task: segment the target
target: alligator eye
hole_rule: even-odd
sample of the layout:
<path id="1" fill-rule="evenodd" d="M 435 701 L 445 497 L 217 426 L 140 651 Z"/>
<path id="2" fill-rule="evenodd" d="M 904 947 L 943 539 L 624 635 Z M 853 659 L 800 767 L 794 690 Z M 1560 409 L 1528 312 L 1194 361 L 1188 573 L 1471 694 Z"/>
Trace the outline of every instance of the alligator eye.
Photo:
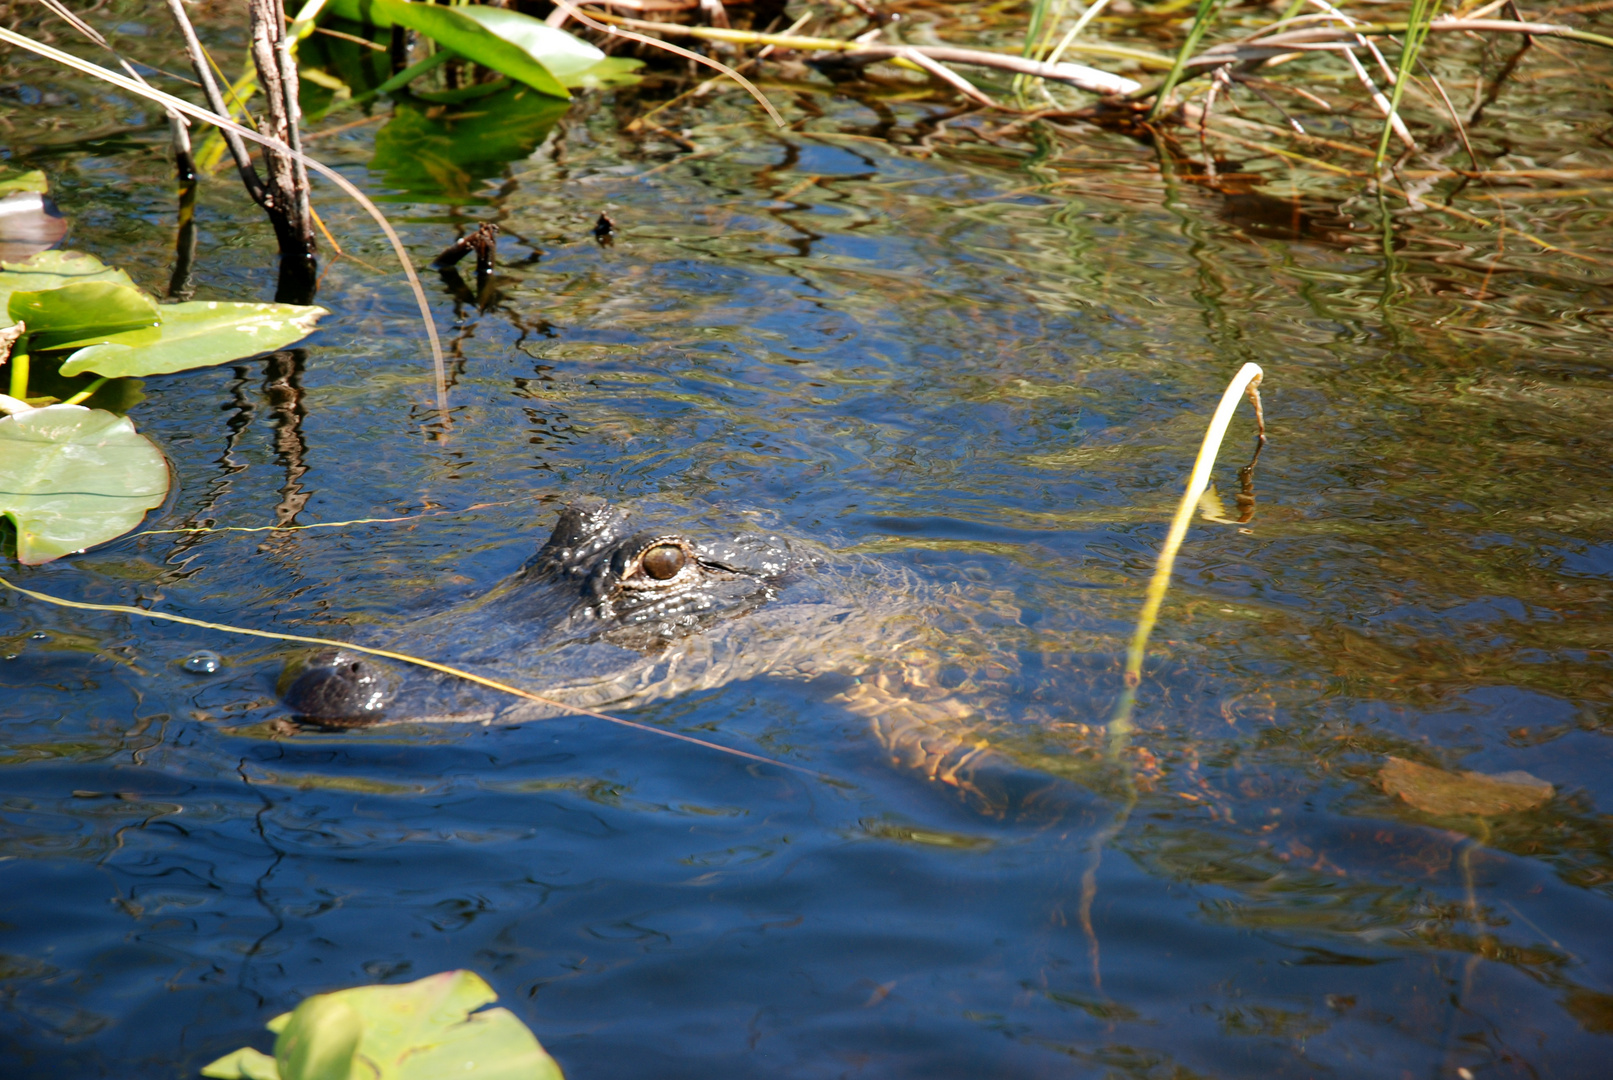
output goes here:
<path id="1" fill-rule="evenodd" d="M 686 563 L 686 556 L 682 548 L 673 544 L 662 544 L 651 548 L 642 556 L 641 565 L 644 572 L 651 578 L 664 581 L 672 578 L 682 570 Z"/>

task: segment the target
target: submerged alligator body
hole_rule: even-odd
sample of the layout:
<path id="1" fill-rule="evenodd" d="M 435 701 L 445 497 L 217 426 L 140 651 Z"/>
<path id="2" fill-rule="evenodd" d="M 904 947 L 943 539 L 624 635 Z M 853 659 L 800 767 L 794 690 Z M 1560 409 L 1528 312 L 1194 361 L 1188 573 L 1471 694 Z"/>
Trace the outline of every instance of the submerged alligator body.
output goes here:
<path id="1" fill-rule="evenodd" d="M 837 700 L 866 719 L 894 762 L 972 792 L 979 769 L 993 759 L 983 735 L 983 717 L 968 704 L 969 678 L 941 688 L 937 670 L 972 652 L 975 672 L 998 664 L 985 648 L 952 646 L 944 658 L 933 645 L 938 623 L 957 618 L 958 604 L 941 604 L 900 572 L 753 531 L 717 541 L 634 527 L 628 515 L 606 503 L 565 507 L 550 539 L 519 571 L 481 597 L 405 624 L 377 644 L 476 673 L 574 706 L 614 711 L 763 675 L 805 680 L 837 674 L 847 683 Z M 280 684 L 287 707 L 305 720 L 329 727 L 404 722 L 521 722 L 556 715 L 562 710 L 419 669 L 404 670 L 349 649 L 316 652 L 288 668 Z"/>

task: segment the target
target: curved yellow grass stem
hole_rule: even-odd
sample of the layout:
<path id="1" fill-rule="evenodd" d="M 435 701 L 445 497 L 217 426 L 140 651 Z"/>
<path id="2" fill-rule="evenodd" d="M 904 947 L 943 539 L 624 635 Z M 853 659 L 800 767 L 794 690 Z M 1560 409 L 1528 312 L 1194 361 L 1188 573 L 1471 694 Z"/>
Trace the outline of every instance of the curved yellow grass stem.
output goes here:
<path id="1" fill-rule="evenodd" d="M 1256 411 L 1260 442 L 1264 442 L 1264 424 L 1257 390 L 1264 373 L 1256 363 L 1246 363 L 1228 385 L 1208 427 L 1183 496 L 1178 505 L 1159 556 L 1155 572 L 1148 586 L 1142 611 L 1128 649 L 1124 673 L 1125 686 L 1121 701 L 1109 726 L 1110 739 L 1122 738 L 1132 730 L 1131 715 L 1148 641 L 1154 628 L 1170 582 L 1177 554 L 1183 542 L 1195 508 L 1208 486 L 1212 469 L 1239 398 L 1247 391 Z"/>
<path id="2" fill-rule="evenodd" d="M 145 536 L 177 534 L 204 534 L 234 532 L 246 533 L 269 532 L 291 532 L 344 527 L 365 524 L 396 523 L 463 514 L 482 509 L 514 505 L 514 500 L 505 502 L 473 504 L 462 509 L 435 511 L 412 515 L 384 518 L 353 519 L 348 521 L 320 522 L 301 525 L 274 525 L 253 527 L 203 526 L 185 528 L 144 530 L 137 533 L 129 534 L 126 538 Z"/>
<path id="3" fill-rule="evenodd" d="M 572 714 L 586 716 L 652 734 L 669 738 L 758 762 L 791 770 L 822 779 L 834 779 L 814 770 L 648 725 L 627 720 L 530 691 L 460 669 L 398 652 L 327 639 L 240 627 L 122 605 L 100 604 L 68 600 L 24 588 L 0 576 L 0 586 L 38 601 L 67 608 L 131 615 L 177 623 L 215 631 L 282 641 L 346 649 L 429 669 L 482 685 L 501 692 L 556 708 Z"/>

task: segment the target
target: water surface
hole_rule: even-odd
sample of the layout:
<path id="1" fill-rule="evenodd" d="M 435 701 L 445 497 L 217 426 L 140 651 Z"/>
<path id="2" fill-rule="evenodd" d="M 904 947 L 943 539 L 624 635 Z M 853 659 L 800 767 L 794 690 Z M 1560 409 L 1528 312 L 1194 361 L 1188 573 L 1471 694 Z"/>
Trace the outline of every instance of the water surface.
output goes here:
<path id="1" fill-rule="evenodd" d="M 400 625 L 415 611 L 487 588 L 532 553 L 565 497 L 596 495 L 654 508 L 667 521 L 739 521 L 882 561 L 961 605 L 1015 670 L 997 683 L 995 738 L 1028 772 L 1059 780 L 1052 810 L 993 809 L 891 765 L 832 680 L 756 679 L 632 711 L 632 718 L 829 773 L 827 782 L 576 718 L 512 727 L 285 733 L 272 691 L 283 651 L 256 640 L 0 597 L 0 1056 L 8 1076 L 182 1077 L 239 1044 L 270 1045 L 260 1025 L 311 992 L 468 966 L 483 974 L 573 1076 L 773 1076 L 1588 1076 L 1608 1057 L 1613 988 L 1608 952 L 1612 696 L 1608 268 L 1511 250 L 1503 264 L 1438 257 L 1452 246 L 1490 253 L 1483 230 L 1410 231 L 1389 272 L 1379 251 L 1162 172 L 1151 149 L 1102 132 L 1051 165 L 988 152 L 924 154 L 867 135 L 885 121 L 855 99 L 801 94 L 790 131 L 770 131 L 738 95 L 715 95 L 680 119 L 697 153 L 621 131 L 644 106 L 628 92 L 581 101 L 528 156 L 469 170 L 431 198 L 407 163 L 368 169 L 379 122 L 313 144 L 387 203 L 420 264 L 479 220 L 504 227 L 492 307 L 427 277 L 452 360 L 451 424 L 433 414 L 429 357 L 382 238 L 331 193 L 316 204 L 350 257 L 330 264 L 319 299 L 334 312 L 299 350 L 147 382 L 135 421 L 171 455 L 178 492 L 146 530 L 452 515 L 291 533 L 147 533 L 10 577 L 30 589 L 249 626 L 333 637 Z M 1138 801 L 1095 764 L 1097 734 L 1119 696 L 1119 656 L 1205 420 L 1232 372 L 1261 362 L 1270 435 L 1248 523 L 1196 522 L 1152 648 L 1127 760 Z M 80 248 L 122 265 L 158 293 L 169 277 L 173 212 L 159 130 L 40 151 L 64 81 L 31 68 L 36 145 Z M 1556 786 L 1545 807 L 1483 821 L 1429 818 L 1379 788 L 1387 755 L 1486 773 L 1524 770 Z M 196 298 L 268 297 L 273 239 L 224 176 L 203 191 Z M 1252 428 L 1243 415 L 1216 478 L 1229 509 Z M 223 672 L 198 677 L 179 665 L 197 647 L 224 654 Z M 154 120 L 133 103 L 98 100 L 122 131 Z M 886 107 L 904 125 L 938 111 L 915 101 Z M 588 232 L 606 208 L 620 228 L 609 247 Z"/>

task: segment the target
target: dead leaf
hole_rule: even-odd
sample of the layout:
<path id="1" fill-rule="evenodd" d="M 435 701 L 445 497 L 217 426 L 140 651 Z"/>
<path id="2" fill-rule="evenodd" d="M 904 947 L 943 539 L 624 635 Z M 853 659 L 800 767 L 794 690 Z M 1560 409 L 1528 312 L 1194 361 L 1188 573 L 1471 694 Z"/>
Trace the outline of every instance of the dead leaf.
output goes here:
<path id="1" fill-rule="evenodd" d="M 1385 792 L 1399 797 L 1416 809 L 1437 816 L 1477 815 L 1485 816 L 1530 810 L 1543 804 L 1554 795 L 1554 785 L 1521 771 L 1490 775 L 1474 772 L 1455 773 L 1390 756 L 1379 773 L 1379 781 Z"/>

